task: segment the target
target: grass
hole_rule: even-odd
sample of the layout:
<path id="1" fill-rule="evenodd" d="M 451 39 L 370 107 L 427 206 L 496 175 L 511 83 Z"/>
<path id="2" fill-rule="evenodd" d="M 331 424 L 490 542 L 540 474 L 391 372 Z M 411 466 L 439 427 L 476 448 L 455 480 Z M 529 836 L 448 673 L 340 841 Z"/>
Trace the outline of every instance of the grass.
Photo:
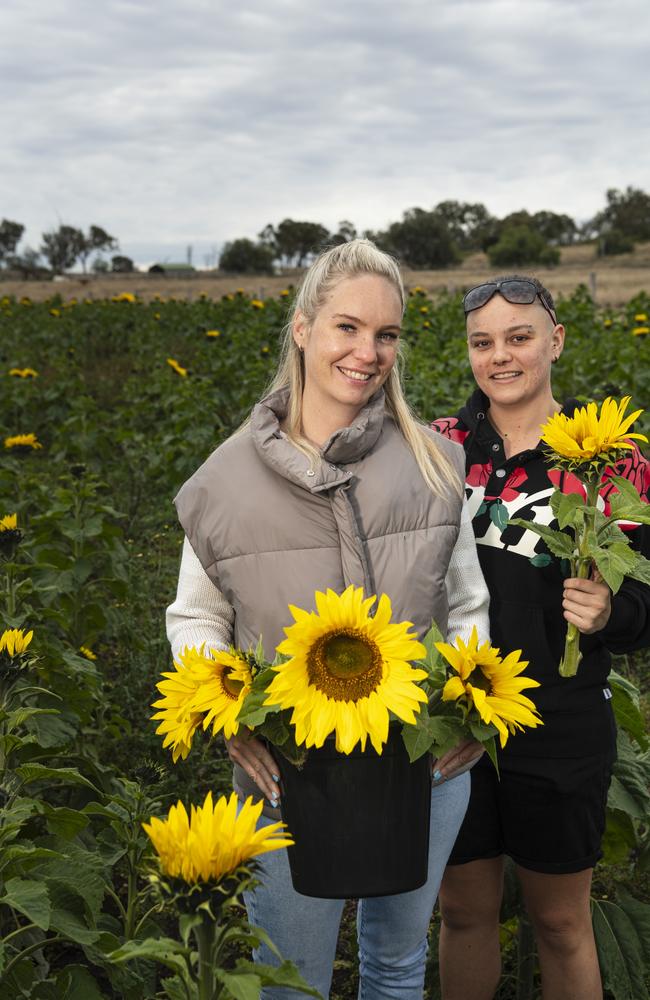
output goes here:
<path id="1" fill-rule="evenodd" d="M 73 275 L 53 281 L 1 281 L 0 292 L 19 297 L 27 294 L 35 301 L 42 301 L 57 293 L 66 298 L 72 296 L 98 298 L 114 295 L 118 291 L 131 291 L 147 302 L 158 296 L 194 301 L 203 292 L 214 299 L 240 288 L 250 296 L 262 299 L 278 295 L 281 290 L 298 282 L 302 271 L 290 270 L 276 276 L 226 275 L 219 272 L 197 272 L 194 277 L 170 278 L 142 273 L 127 275 Z M 597 305 L 619 306 L 641 291 L 650 291 L 650 244 L 640 244 L 630 253 L 608 258 L 597 258 L 595 244 L 590 243 L 561 248 L 561 264 L 555 268 L 527 267 L 510 269 L 536 274 L 556 297 L 569 295 L 582 283 L 590 289 Z M 453 293 L 479 283 L 495 273 L 485 254 L 475 253 L 467 256 L 460 266 L 447 269 L 420 271 L 404 269 L 405 283 L 410 286 L 419 285 L 431 295 L 445 291 Z"/>

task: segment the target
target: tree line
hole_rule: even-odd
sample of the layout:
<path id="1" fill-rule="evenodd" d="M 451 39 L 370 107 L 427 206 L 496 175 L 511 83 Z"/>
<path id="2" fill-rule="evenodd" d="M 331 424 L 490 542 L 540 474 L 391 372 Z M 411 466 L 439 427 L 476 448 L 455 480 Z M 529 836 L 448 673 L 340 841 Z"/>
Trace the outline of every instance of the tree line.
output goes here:
<path id="1" fill-rule="evenodd" d="M 131 259 L 115 252 L 109 263 L 101 254 L 117 251 L 119 247 L 118 241 L 99 225 L 91 225 L 86 233 L 76 227 L 62 224 L 56 229 L 43 233 L 41 246 L 38 250 L 28 247 L 18 253 L 18 246 L 23 236 L 25 227 L 20 223 L 3 218 L 0 224 L 0 267 L 19 274 L 24 278 L 45 277 L 51 274 L 60 274 L 72 269 L 79 261 L 85 274 L 89 259 L 94 253 L 93 270 L 100 271 L 130 272 L 135 268 Z"/>
<path id="2" fill-rule="evenodd" d="M 560 247 L 583 241 L 596 241 L 598 255 L 610 255 L 631 251 L 638 241 L 650 240 L 650 194 L 629 186 L 623 191 L 613 188 L 606 191 L 606 206 L 591 219 L 579 226 L 569 215 L 546 211 L 532 213 L 522 209 L 500 219 L 492 215 L 483 204 L 445 200 L 430 209 L 415 207 L 404 212 L 402 218 L 377 231 L 367 230 L 360 235 L 351 221 L 343 220 L 333 233 L 319 223 L 285 219 L 276 226 L 269 224 L 258 235 L 257 241 L 244 238 L 233 240 L 224 246 L 219 262 L 221 270 L 240 273 L 271 273 L 276 266 L 302 267 L 319 248 L 352 239 L 358 235 L 367 236 L 412 269 L 438 269 L 456 264 L 469 252 L 484 251 L 494 267 L 518 266 L 534 264 L 552 266 L 560 262 Z"/>
<path id="3" fill-rule="evenodd" d="M 580 226 L 569 215 L 543 210 L 532 214 L 523 209 L 498 219 L 483 204 L 446 200 L 429 209 L 415 207 L 404 212 L 401 219 L 391 223 L 383 230 L 358 232 L 353 223 L 344 219 L 332 233 L 320 223 L 286 218 L 277 225 L 267 224 L 254 241 L 245 237 L 225 243 L 218 262 L 221 270 L 232 273 L 272 273 L 277 267 L 300 268 L 323 246 L 349 241 L 359 235 L 367 236 L 412 269 L 436 269 L 454 265 L 470 252 L 484 251 L 494 267 L 533 265 L 552 266 L 559 263 L 561 247 L 584 241 L 596 241 L 598 255 L 611 255 L 630 251 L 638 241 L 650 240 L 650 194 L 629 185 L 625 190 L 608 189 L 604 208 Z M 93 253 L 92 270 L 128 273 L 134 269 L 133 260 L 119 253 L 119 242 L 101 227 L 92 224 L 87 232 L 65 224 L 43 234 L 40 249 L 17 250 L 25 229 L 20 223 L 4 219 L 0 223 L 0 267 L 30 278 L 66 272 L 80 262 L 84 272 Z"/>

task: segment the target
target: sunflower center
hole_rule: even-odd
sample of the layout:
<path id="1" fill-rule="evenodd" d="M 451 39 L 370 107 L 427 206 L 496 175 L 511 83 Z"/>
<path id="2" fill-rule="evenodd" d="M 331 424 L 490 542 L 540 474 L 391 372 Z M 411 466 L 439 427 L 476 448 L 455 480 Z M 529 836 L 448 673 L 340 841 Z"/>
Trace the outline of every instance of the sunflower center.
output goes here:
<path id="1" fill-rule="evenodd" d="M 232 675 L 232 670 L 229 668 L 224 671 L 222 678 L 222 685 L 225 693 L 234 700 L 237 700 L 243 687 L 243 682 L 234 678 Z"/>
<path id="2" fill-rule="evenodd" d="M 492 692 L 492 684 L 490 678 L 483 673 L 480 664 L 477 664 L 477 669 L 474 670 L 471 676 L 470 681 L 473 687 L 483 690 L 489 696 Z"/>
<path id="3" fill-rule="evenodd" d="M 307 668 L 310 682 L 327 696 L 338 701 L 356 701 L 369 696 L 378 686 L 383 676 L 383 660 L 379 649 L 375 643 L 359 630 L 353 629 L 345 629 L 323 635 L 315 642 L 308 655 Z"/>

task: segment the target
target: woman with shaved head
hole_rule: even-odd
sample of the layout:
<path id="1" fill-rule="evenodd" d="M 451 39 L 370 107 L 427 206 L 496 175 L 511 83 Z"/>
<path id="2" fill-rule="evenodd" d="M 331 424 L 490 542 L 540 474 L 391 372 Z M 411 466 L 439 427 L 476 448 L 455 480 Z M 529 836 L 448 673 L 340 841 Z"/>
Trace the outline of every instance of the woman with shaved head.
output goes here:
<path id="1" fill-rule="evenodd" d="M 601 855 L 607 794 L 615 755 L 616 738 L 608 676 L 612 653 L 623 653 L 650 644 L 650 587 L 628 578 L 615 596 L 595 572 L 588 580 L 566 578 L 564 565 L 550 554 L 538 534 L 507 522 L 512 517 L 551 525 L 550 496 L 556 487 L 567 493 L 582 491 L 577 477 L 553 469 L 540 444 L 540 426 L 559 411 L 570 416 L 579 404 L 572 398 L 561 403 L 552 392 L 551 373 L 562 352 L 566 335 L 549 292 L 534 278 L 511 275 L 475 286 L 464 297 L 469 357 L 477 388 L 457 416 L 434 422 L 440 433 L 464 446 L 466 458 L 466 489 L 481 565 L 489 590 L 492 643 L 507 650 L 522 648 L 528 674 L 541 684 L 532 695 L 545 725 L 512 736 L 499 754 L 499 775 L 484 757 L 473 770 L 470 804 L 444 876 L 440 897 L 442 924 L 439 944 L 443 1000 L 492 1000 L 500 975 L 499 916 L 503 890 L 504 856 L 513 860 L 536 937 L 545 1000 L 595 1000 L 603 994 L 589 910 L 593 867 Z M 580 629 L 582 660 L 576 677 L 564 679 L 558 672 L 568 622 Z M 645 497 L 650 486 L 650 465 L 635 448 L 615 472 L 628 478 Z M 648 528 L 625 524 L 634 544 L 649 554 Z M 601 494 L 604 503 L 612 487 L 604 476 Z"/>

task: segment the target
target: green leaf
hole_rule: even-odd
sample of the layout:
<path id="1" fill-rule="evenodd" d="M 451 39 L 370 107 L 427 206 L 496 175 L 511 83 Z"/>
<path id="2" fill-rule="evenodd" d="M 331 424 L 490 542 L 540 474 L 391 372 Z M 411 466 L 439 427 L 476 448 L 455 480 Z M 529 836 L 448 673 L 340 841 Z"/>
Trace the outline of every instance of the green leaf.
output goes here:
<path id="1" fill-rule="evenodd" d="M 277 712 L 268 715 L 262 724 L 256 728 L 256 734 L 262 736 L 275 746 L 283 747 L 292 736 L 292 731 L 286 721 L 286 716 L 290 717 L 290 713 L 282 712 Z"/>
<path id="2" fill-rule="evenodd" d="M 516 518 L 511 518 L 509 523 L 529 530 L 540 536 L 544 541 L 551 552 L 559 558 L 563 558 L 572 559 L 575 553 L 575 543 L 568 534 L 550 528 L 544 525 L 538 524 L 524 519 Z"/>
<path id="3" fill-rule="evenodd" d="M 203 921 L 203 914 L 196 912 L 188 914 L 181 914 L 179 921 L 179 930 L 181 939 L 186 947 L 190 947 L 190 937 L 194 928 L 201 925 Z"/>
<path id="4" fill-rule="evenodd" d="M 65 746 L 70 743 L 76 734 L 76 727 L 68 720 L 58 714 L 54 716 L 39 717 L 30 722 L 29 729 L 35 732 L 39 745 L 46 748 Z"/>
<path id="5" fill-rule="evenodd" d="M 255 728 L 263 723 L 267 715 L 278 711 L 278 705 L 263 705 L 267 698 L 267 687 L 275 676 L 275 671 L 271 668 L 265 668 L 256 675 L 251 690 L 244 700 L 237 717 L 237 721 L 251 728 Z"/>
<path id="6" fill-rule="evenodd" d="M 308 995 L 320 997 L 319 992 L 307 984 L 293 963 L 285 961 L 279 966 L 272 966 L 261 963 L 252 963 L 241 959 L 232 971 L 227 971 L 220 969 L 215 970 L 218 980 L 224 984 L 236 1000 L 258 1000 L 260 986 L 286 986 Z M 256 992 L 249 992 L 254 987 Z"/>
<path id="7" fill-rule="evenodd" d="M 644 957 L 646 967 L 650 966 L 650 904 L 644 901 L 639 900 L 632 896 L 622 885 L 617 891 L 617 900 L 621 908 L 630 918 L 638 934 Z"/>
<path id="8" fill-rule="evenodd" d="M 34 708 L 20 708 L 11 712 L 6 715 L 6 731 L 11 732 L 15 728 L 21 726 L 31 718 L 38 715 L 52 714 L 59 715 L 58 709 Z"/>
<path id="9" fill-rule="evenodd" d="M 41 929 L 46 931 L 50 928 L 51 910 L 50 900 L 46 886 L 42 883 L 20 878 L 12 878 L 5 884 L 5 894 L 0 898 L 0 902 L 12 907 L 27 917 Z"/>
<path id="10" fill-rule="evenodd" d="M 489 514 L 491 522 L 502 532 L 509 523 L 508 513 L 507 509 L 501 500 L 496 500 L 490 505 Z"/>
<path id="11" fill-rule="evenodd" d="M 53 807 L 45 802 L 43 811 L 46 818 L 47 827 L 50 832 L 61 837 L 66 840 L 70 840 L 88 825 L 89 820 L 88 816 L 77 810 L 65 807 Z"/>
<path id="12" fill-rule="evenodd" d="M 638 698 L 635 700 L 627 689 L 615 680 L 610 673 L 609 682 L 612 693 L 612 705 L 618 726 L 626 731 L 638 743 L 642 750 L 647 750 L 649 745 L 645 732 L 645 719 L 638 706 Z"/>
<path id="13" fill-rule="evenodd" d="M 611 506 L 613 501 L 619 497 L 625 499 L 628 504 L 632 504 L 642 502 L 639 494 L 635 486 L 627 478 L 619 476 L 612 476 L 609 481 L 616 486 L 618 493 L 611 492 L 608 497 Z M 647 508 L 647 504 L 642 505 Z"/>
<path id="14" fill-rule="evenodd" d="M 416 661 L 418 666 L 427 671 L 431 685 L 435 688 L 441 688 L 444 684 L 446 676 L 446 662 L 435 646 L 436 643 L 444 642 L 445 638 L 440 631 L 436 623 L 434 621 L 422 641 L 426 651 L 425 659 Z"/>
<path id="15" fill-rule="evenodd" d="M 26 783 L 30 783 L 39 780 L 50 779 L 61 781 L 67 784 L 77 784 L 82 785 L 97 791 L 94 785 L 74 768 L 53 768 L 37 763 L 30 763 L 21 765 L 15 769 L 15 773 Z"/>
<path id="16" fill-rule="evenodd" d="M 261 665 L 264 661 L 264 648 L 262 638 L 262 636 L 260 635 L 253 654 L 256 662 Z"/>
<path id="17" fill-rule="evenodd" d="M 100 937 L 100 931 L 89 925 L 86 916 L 86 907 L 83 897 L 59 883 L 47 882 L 52 907 L 50 927 L 71 940 L 82 945 L 90 945 Z"/>
<path id="18" fill-rule="evenodd" d="M 650 560 L 635 551 L 635 562 L 633 568 L 628 572 L 628 576 L 650 586 Z"/>
<path id="19" fill-rule="evenodd" d="M 102 992 L 96 980 L 86 968 L 78 965 L 70 965 L 58 975 L 56 983 L 59 996 L 64 996 L 66 1000 L 105 1000 L 105 996 Z"/>
<path id="20" fill-rule="evenodd" d="M 556 490 L 551 499 L 551 505 L 560 529 L 579 524 L 584 522 L 585 501 L 582 496 L 574 493 L 568 494 L 563 494 Z"/>
<path id="21" fill-rule="evenodd" d="M 61 892 L 71 894 L 83 903 L 83 912 L 87 914 L 93 925 L 99 918 L 105 890 L 105 863 L 97 849 L 87 849 L 78 841 L 68 841 L 52 837 L 49 844 L 58 848 L 62 856 L 55 860 L 46 862 L 33 869 L 33 874 L 37 874 L 47 883 L 53 902 L 55 893 Z M 76 910 L 76 905 L 66 898 L 61 904 Z"/>
<path id="22" fill-rule="evenodd" d="M 416 725 L 404 724 L 402 728 L 402 738 L 411 762 L 413 762 L 429 751 L 434 751 L 438 757 L 455 745 L 462 738 L 464 727 L 459 718 L 438 716 L 430 717 L 420 712 Z"/>
<path id="23" fill-rule="evenodd" d="M 625 733 L 620 729 L 617 736 L 617 759 L 614 765 L 613 774 L 608 796 L 608 806 L 625 812 L 633 818 L 647 821 L 650 811 L 650 760 L 637 752 Z"/>
<path id="24" fill-rule="evenodd" d="M 592 917 L 600 967 L 604 988 L 610 992 L 615 1000 L 647 1000 L 648 995 L 644 982 L 643 952 L 636 929 L 628 916 L 616 903 L 606 900 L 594 900 L 592 906 Z"/>
<path id="25" fill-rule="evenodd" d="M 634 551 L 626 544 L 617 541 L 605 548 L 599 546 L 589 551 L 589 555 L 593 558 L 599 571 L 614 594 L 619 590 L 624 578 L 634 566 L 636 560 Z"/>
<path id="26" fill-rule="evenodd" d="M 603 858 L 604 863 L 608 865 L 624 864 L 628 859 L 631 851 L 637 846 L 637 836 L 633 820 L 628 814 L 619 810 L 607 808 L 606 827 L 602 842 Z"/>
<path id="27" fill-rule="evenodd" d="M 236 1000 L 259 1000 L 260 995 L 261 979 L 257 972 L 240 971 L 228 972 L 216 967 L 215 972 L 216 979 L 225 986 L 229 994 Z"/>
<path id="28" fill-rule="evenodd" d="M 181 976 L 175 975 L 162 980 L 162 986 L 167 1000 L 198 1000 L 198 988 L 194 982 L 189 982 L 187 976 Z M 135 1000 L 140 1000 L 141 995 L 139 992 Z"/>
<path id="29" fill-rule="evenodd" d="M 650 506 L 642 500 L 634 485 L 622 477 L 613 477 L 612 481 L 617 486 L 618 492 L 611 492 L 608 497 L 611 510 L 611 517 L 617 520 L 637 523 L 650 524 Z"/>
<path id="30" fill-rule="evenodd" d="M 156 939 L 148 938 L 143 941 L 129 941 L 119 948 L 108 954 L 107 958 L 112 962 L 119 963 L 131 961 L 135 959 L 148 959 L 162 964 L 183 976 L 187 972 L 186 958 L 189 958 L 190 951 L 179 942 L 170 938 L 161 937 Z"/>

